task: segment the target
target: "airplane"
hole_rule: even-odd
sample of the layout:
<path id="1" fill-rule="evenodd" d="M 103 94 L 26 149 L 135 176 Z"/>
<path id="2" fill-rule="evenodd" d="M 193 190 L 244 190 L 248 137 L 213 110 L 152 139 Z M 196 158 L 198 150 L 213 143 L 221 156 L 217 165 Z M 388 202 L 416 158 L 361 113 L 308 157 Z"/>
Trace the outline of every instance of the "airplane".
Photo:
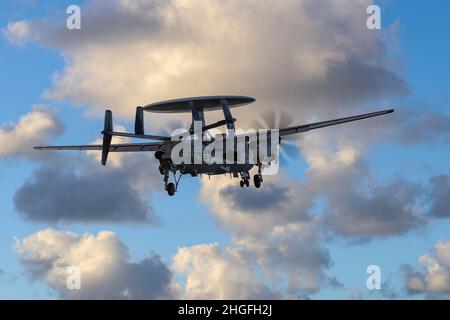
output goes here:
<path id="1" fill-rule="evenodd" d="M 201 138 L 201 150 L 205 150 L 210 144 L 217 140 L 217 136 L 204 140 L 204 136 L 212 129 L 226 126 L 229 134 L 234 134 L 234 139 L 240 138 L 240 134 L 236 134 L 235 122 L 230 109 L 250 104 L 256 101 L 253 97 L 230 95 L 222 96 L 206 96 L 177 99 L 154 103 L 143 107 L 137 106 L 136 112 L 134 133 L 114 131 L 112 111 L 106 109 L 104 121 L 103 140 L 102 145 L 39 146 L 33 147 L 37 150 L 96 150 L 101 151 L 101 164 L 106 166 L 109 152 L 155 152 L 155 158 L 160 162 L 159 169 L 160 173 L 163 177 L 164 187 L 170 197 L 175 195 L 182 175 L 188 174 L 192 176 L 228 174 L 236 178 L 241 176 L 240 187 L 250 187 L 250 176 L 249 171 L 256 166 L 258 171 L 253 178 L 254 187 L 260 188 L 263 181 L 263 169 L 276 160 L 272 153 L 271 144 L 272 140 L 270 133 L 265 139 L 257 140 L 256 147 L 256 161 L 248 161 L 248 154 L 246 156 L 246 161 L 237 161 L 237 145 L 232 148 L 232 162 L 224 164 L 201 160 L 200 163 L 175 162 L 172 152 L 181 141 L 190 141 L 194 144 L 196 139 Z M 178 137 L 148 134 L 144 133 L 144 112 L 163 113 L 192 113 L 192 126 L 182 135 Z M 279 142 L 288 136 L 316 129 L 393 113 L 394 109 L 379 111 L 331 120 L 280 128 L 275 128 Z M 225 119 L 210 124 L 206 124 L 204 113 L 215 110 L 222 110 Z M 154 142 L 111 144 L 113 136 L 119 137 L 134 138 L 153 141 Z M 268 157 L 262 158 L 258 152 L 266 142 L 265 148 L 269 151 Z M 200 122 L 200 134 L 196 132 L 194 126 Z M 173 174 L 174 182 L 169 182 L 169 174 Z M 248 153 L 249 147 L 244 150 Z M 228 160 L 228 155 L 224 155 Z"/>

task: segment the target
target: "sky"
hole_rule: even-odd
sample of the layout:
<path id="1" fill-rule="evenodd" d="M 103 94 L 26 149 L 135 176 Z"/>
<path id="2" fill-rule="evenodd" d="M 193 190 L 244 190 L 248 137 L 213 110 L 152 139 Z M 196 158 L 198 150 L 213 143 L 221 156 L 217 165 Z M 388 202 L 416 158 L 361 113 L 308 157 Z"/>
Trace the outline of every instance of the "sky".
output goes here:
<path id="1" fill-rule="evenodd" d="M 260 299 L 448 299 L 450 295 L 450 175 L 449 165 L 450 99 L 448 23 L 450 2 L 438 0 L 429 3 L 398 0 L 375 1 L 381 8 L 382 30 L 370 30 L 366 27 L 368 0 L 226 1 L 89 0 L 79 1 L 1 0 L 0 5 L 0 211 L 0 299 Z M 391 115 L 302 134 L 293 142 L 296 155 L 284 160 L 278 176 L 266 176 L 262 189 L 240 189 L 238 182 L 221 176 L 201 179 L 185 176 L 175 197 L 167 196 L 153 153 L 112 154 L 107 168 L 100 165 L 99 155 L 91 152 L 42 153 L 32 149 L 34 145 L 92 143 L 101 138 L 104 109 L 112 109 L 116 128 L 132 131 L 135 107 L 167 99 L 214 94 L 248 95 L 257 98 L 254 104 L 233 110 L 238 127 L 247 128 L 265 112 L 283 112 L 295 125 L 395 107 Z M 161 133 L 188 119 L 170 115 L 146 114 L 146 132 Z M 66 8 L 73 3 L 81 8 L 81 30 L 66 29 Z M 69 265 L 81 267 L 81 289 L 71 290 L 66 284 Z M 369 289 L 367 267 L 377 265 L 381 272 L 381 289 Z M 206 115 L 209 122 L 220 118 L 220 113 Z"/>

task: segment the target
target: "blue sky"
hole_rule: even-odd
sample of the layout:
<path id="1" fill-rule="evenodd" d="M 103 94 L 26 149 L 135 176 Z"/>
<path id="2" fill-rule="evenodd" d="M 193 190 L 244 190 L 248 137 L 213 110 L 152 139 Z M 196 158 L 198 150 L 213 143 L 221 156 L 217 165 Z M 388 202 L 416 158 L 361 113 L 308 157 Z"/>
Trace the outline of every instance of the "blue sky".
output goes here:
<path id="1" fill-rule="evenodd" d="M 16 192 L 41 164 L 31 158 L 11 156 L 0 159 L 0 207 L 2 226 L 0 239 L 0 299 L 52 299 L 58 296 L 43 280 L 32 281 L 25 267 L 20 262 L 19 255 L 14 249 L 15 237 L 22 239 L 40 230 L 52 227 L 81 234 L 110 230 L 129 248 L 132 261 L 138 261 L 146 257 L 149 251 L 157 252 L 168 266 L 179 248 L 201 244 L 218 243 L 221 247 L 232 246 L 232 234 L 214 217 L 208 204 L 199 197 L 201 183 L 195 178 L 183 177 L 181 191 L 173 198 L 168 198 L 164 192 L 147 193 L 154 212 L 161 220 L 160 226 L 136 223 L 98 222 L 90 223 L 78 222 L 66 223 L 30 221 L 16 211 L 13 200 Z M 450 49 L 448 21 L 450 13 L 450 3 L 444 0 L 431 2 L 391 1 L 380 1 L 383 28 L 380 37 L 387 39 L 389 58 L 396 71 L 408 85 L 409 91 L 406 95 L 367 102 L 376 109 L 380 103 L 387 102 L 400 110 L 414 111 L 419 113 L 434 112 L 443 116 L 450 116 L 450 66 L 448 60 Z M 79 144 L 88 143 L 100 137 L 102 121 L 100 117 L 85 116 L 90 106 L 70 98 L 60 100 L 43 97 L 45 92 L 54 86 L 54 72 L 63 70 L 67 63 L 62 54 L 63 49 L 32 41 L 18 46 L 12 44 L 3 36 L 0 41 L 0 85 L 3 89 L 0 101 L 0 123 L 3 127 L 18 122 L 20 117 L 30 112 L 32 105 L 43 104 L 53 109 L 64 126 L 64 133 L 47 142 L 53 144 Z M 381 294 L 371 293 L 366 287 L 366 267 L 374 263 L 381 267 L 383 281 L 388 281 L 401 298 L 423 298 L 423 294 L 412 296 L 406 295 L 401 270 L 403 265 L 417 266 L 417 258 L 431 250 L 436 243 L 450 241 L 450 219 L 432 219 L 423 229 L 373 238 L 361 243 L 332 233 L 324 243 L 333 264 L 324 271 L 328 276 L 337 278 L 342 286 L 334 289 L 326 286 L 310 296 L 316 299 L 349 299 L 352 292 L 359 292 L 366 298 L 382 298 Z M 377 183 L 386 183 L 397 177 L 428 186 L 430 176 L 449 173 L 448 159 L 450 155 L 447 141 L 438 137 L 436 141 L 402 144 L 387 137 L 371 143 L 367 153 L 368 165 Z M 67 5 L 75 3 L 82 5 L 87 1 L 44 1 L 5 1 L 0 3 L 0 29 L 6 29 L 9 23 L 20 20 L 33 21 L 61 14 Z M 308 165 L 304 157 L 300 157 L 287 166 L 282 172 L 292 171 L 292 176 L 300 181 L 305 179 Z M 117 121 L 132 129 L 132 122 L 119 116 Z M 127 106 L 132 117 L 134 106 Z M 390 33 L 395 28 L 395 41 Z M 153 170 L 145 167 L 136 170 Z"/>

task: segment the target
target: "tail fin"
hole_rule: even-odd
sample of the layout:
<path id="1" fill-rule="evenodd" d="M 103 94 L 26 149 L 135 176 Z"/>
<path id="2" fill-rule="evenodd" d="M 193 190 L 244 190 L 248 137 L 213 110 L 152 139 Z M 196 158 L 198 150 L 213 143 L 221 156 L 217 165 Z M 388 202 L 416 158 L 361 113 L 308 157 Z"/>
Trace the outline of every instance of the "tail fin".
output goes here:
<path id="1" fill-rule="evenodd" d="M 105 114 L 104 129 L 102 133 L 103 133 L 103 142 L 102 149 L 101 164 L 105 166 L 106 165 L 109 152 L 112 138 L 111 132 L 113 132 L 113 124 L 112 111 L 108 110 L 106 110 Z"/>
<path id="2" fill-rule="evenodd" d="M 136 109 L 135 128 L 135 134 L 138 135 L 144 135 L 144 110 L 142 107 L 138 106 Z"/>

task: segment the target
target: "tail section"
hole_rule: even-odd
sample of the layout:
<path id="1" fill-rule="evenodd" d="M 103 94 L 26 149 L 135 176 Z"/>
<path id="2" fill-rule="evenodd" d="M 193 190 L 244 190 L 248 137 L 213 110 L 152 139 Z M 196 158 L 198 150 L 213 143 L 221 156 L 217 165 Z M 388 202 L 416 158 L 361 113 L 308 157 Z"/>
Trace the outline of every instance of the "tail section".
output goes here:
<path id="1" fill-rule="evenodd" d="M 105 114 L 104 129 L 102 133 L 103 133 L 103 140 L 102 149 L 101 164 L 105 166 L 106 165 L 109 152 L 111 143 L 112 137 L 111 133 L 113 132 L 113 124 L 112 111 L 108 110 L 106 110 Z"/>

